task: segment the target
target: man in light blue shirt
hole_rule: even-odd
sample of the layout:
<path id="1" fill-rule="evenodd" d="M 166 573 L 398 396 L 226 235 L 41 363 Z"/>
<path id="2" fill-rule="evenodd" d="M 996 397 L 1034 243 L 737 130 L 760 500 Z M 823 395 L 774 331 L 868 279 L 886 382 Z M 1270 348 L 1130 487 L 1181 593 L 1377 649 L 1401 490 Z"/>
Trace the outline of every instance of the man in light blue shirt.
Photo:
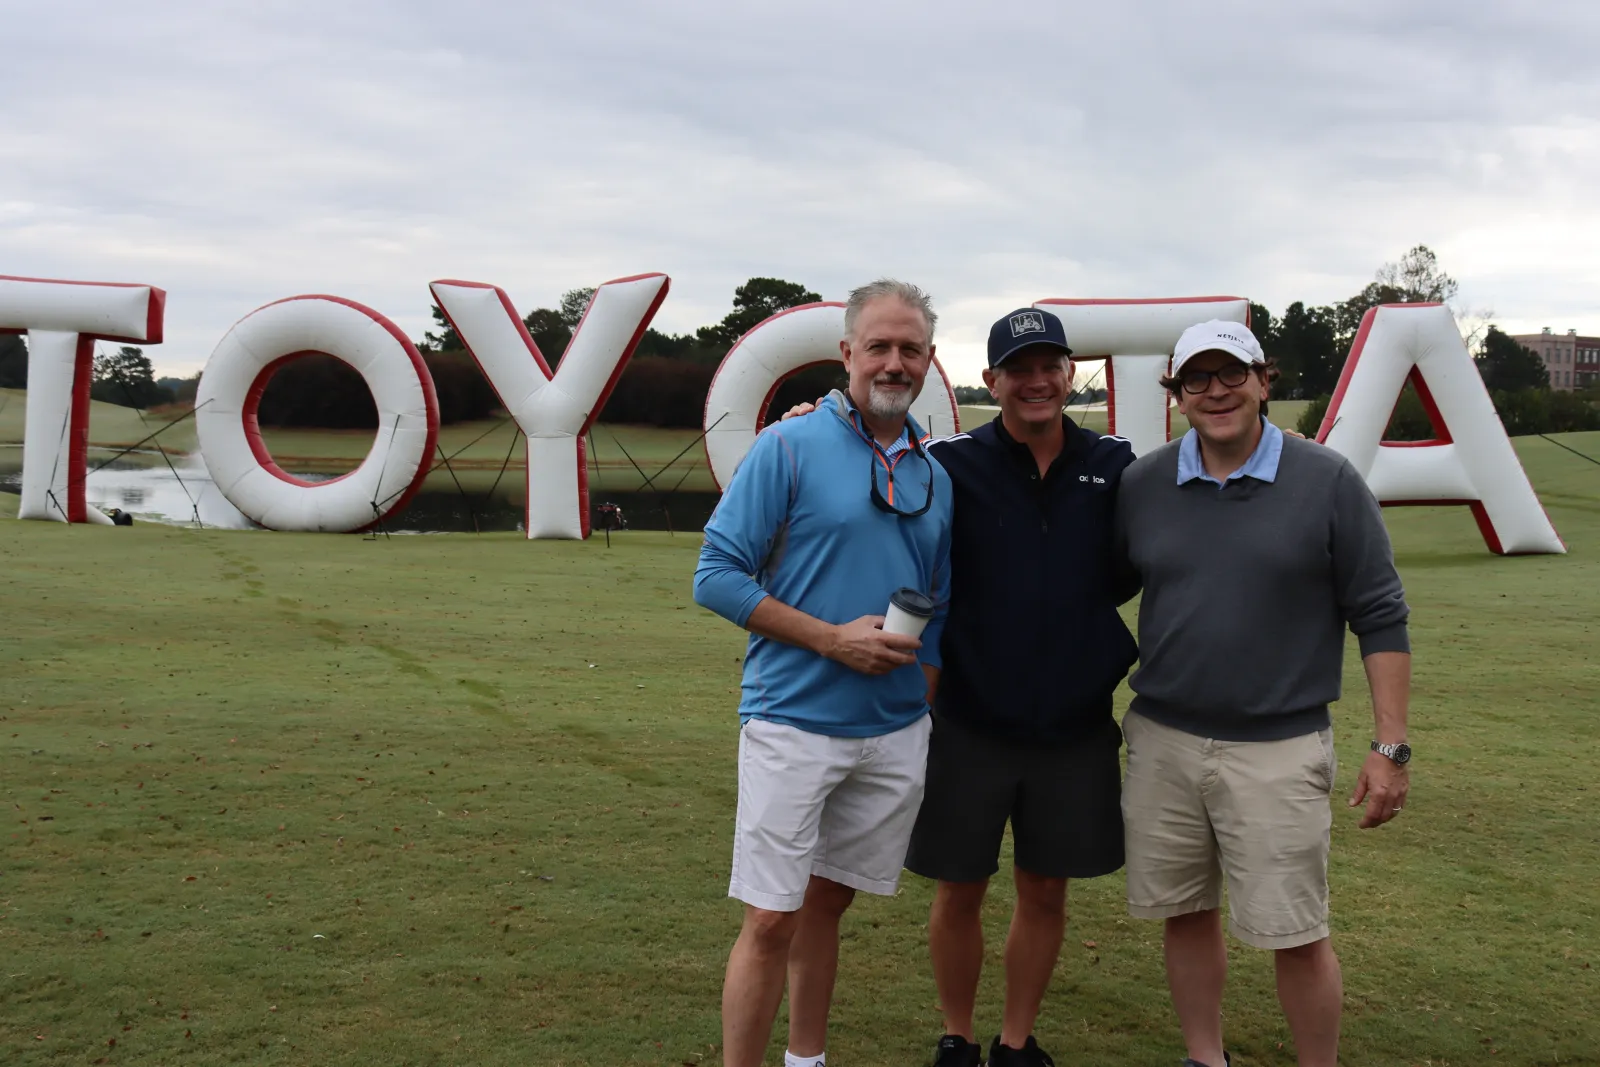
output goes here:
<path id="1" fill-rule="evenodd" d="M 815 412 L 763 431 L 731 481 L 708 525 L 694 587 L 696 601 L 751 632 L 740 701 L 739 796 L 729 894 L 745 903 L 744 923 L 728 962 L 723 998 L 723 1056 L 727 1067 L 760 1065 L 787 979 L 791 1003 L 787 1067 L 818 1067 L 823 1063 L 828 1011 L 837 967 L 839 921 L 858 891 L 894 893 L 923 793 L 930 722 L 927 696 L 937 679 L 939 641 L 948 596 L 952 493 L 949 477 L 922 447 L 922 430 L 906 415 L 932 363 L 935 314 L 920 288 L 887 279 L 857 289 L 850 295 L 840 347 L 850 386 L 829 396 Z M 920 640 L 881 629 L 891 596 L 903 588 L 923 596 L 933 609 Z"/>
<path id="2" fill-rule="evenodd" d="M 1177 484 L 1182 485 L 1197 478 L 1221 487 L 1229 482 L 1248 477 L 1267 483 L 1275 481 L 1283 445 L 1283 432 L 1263 415 L 1259 419 L 1261 430 L 1259 442 L 1244 464 L 1220 481 L 1205 469 L 1201 453 L 1199 433 L 1191 429 L 1180 441 L 1178 458 Z"/>

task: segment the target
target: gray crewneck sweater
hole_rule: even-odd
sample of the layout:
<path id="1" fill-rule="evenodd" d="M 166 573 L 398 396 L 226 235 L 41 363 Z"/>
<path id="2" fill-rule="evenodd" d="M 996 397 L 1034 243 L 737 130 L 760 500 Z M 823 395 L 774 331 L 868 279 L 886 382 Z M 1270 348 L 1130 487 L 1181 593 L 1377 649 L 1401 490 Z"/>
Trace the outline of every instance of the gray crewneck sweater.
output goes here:
<path id="1" fill-rule="evenodd" d="M 1219 486 L 1200 479 L 1177 485 L 1178 439 L 1138 459 L 1124 472 L 1117 507 L 1118 557 L 1138 574 L 1144 587 L 1138 622 L 1139 665 L 1129 682 L 1136 695 L 1130 709 L 1185 732 L 1220 740 L 1276 740 L 1322 730 L 1329 725 L 1328 704 L 1340 697 L 1345 626 L 1357 635 L 1363 656 L 1378 652 L 1408 652 L 1407 607 L 1378 503 L 1356 470 L 1339 453 L 1308 441 L 1285 437 L 1275 482 L 1243 477 Z"/>

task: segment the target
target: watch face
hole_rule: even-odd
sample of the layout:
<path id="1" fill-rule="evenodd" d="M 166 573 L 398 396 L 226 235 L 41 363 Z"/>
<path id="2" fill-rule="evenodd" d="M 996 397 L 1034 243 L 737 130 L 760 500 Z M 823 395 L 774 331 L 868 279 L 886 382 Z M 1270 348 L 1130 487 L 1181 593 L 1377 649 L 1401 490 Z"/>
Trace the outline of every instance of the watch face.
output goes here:
<path id="1" fill-rule="evenodd" d="M 1402 765 L 1408 763 L 1411 758 L 1412 753 L 1409 744 L 1403 742 L 1396 745 L 1392 757 L 1393 761 L 1397 764 Z"/>

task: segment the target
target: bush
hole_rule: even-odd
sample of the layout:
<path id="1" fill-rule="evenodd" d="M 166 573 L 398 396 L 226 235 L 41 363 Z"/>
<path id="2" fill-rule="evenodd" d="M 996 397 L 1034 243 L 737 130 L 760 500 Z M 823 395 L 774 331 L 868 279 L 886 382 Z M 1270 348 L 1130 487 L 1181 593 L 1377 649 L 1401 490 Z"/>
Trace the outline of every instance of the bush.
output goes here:
<path id="1" fill-rule="evenodd" d="M 168 376 L 157 379 L 156 384 L 168 394 L 170 402 L 192 404 L 195 398 L 199 382 L 200 375 L 197 373 L 187 378 L 179 378 Z"/>
<path id="2" fill-rule="evenodd" d="M 1508 435 L 1514 436 L 1600 429 L 1600 407 L 1580 394 L 1527 388 L 1491 391 L 1491 399 Z M 1405 441 L 1428 440 L 1436 436 L 1417 393 L 1408 383 L 1402 393 L 1384 436 L 1385 440 Z M 1309 438 L 1315 437 L 1330 403 L 1330 397 L 1322 396 L 1312 400 L 1302 412 L 1296 428 Z"/>
<path id="3" fill-rule="evenodd" d="M 803 369 L 783 381 L 775 392 L 763 425 L 769 425 L 780 420 L 783 414 L 797 403 L 811 403 L 825 396 L 833 389 L 843 389 L 847 387 L 848 377 L 841 362 L 831 362 Z"/>
<path id="4" fill-rule="evenodd" d="M 257 416 L 263 426 L 348 429 L 371 429 L 377 426 L 377 411 L 369 389 L 359 373 L 340 359 L 316 352 L 289 362 L 276 371 L 261 398 Z M 441 424 L 488 418 L 500 409 L 499 400 L 469 354 L 459 350 L 423 354 L 437 394 Z"/>
<path id="5" fill-rule="evenodd" d="M 629 363 L 602 411 L 601 421 L 696 429 L 702 428 L 707 394 L 717 369 L 716 365 L 666 357 L 635 356 Z M 831 362 L 802 370 L 780 384 L 768 409 L 768 424 L 797 403 L 814 401 L 846 381 L 841 363 Z"/>
<path id="6" fill-rule="evenodd" d="M 0 333 L 0 387 L 25 389 L 27 384 L 28 354 L 24 337 L 15 334 Z"/>
<path id="7" fill-rule="evenodd" d="M 1301 413 L 1296 425 L 1297 431 L 1309 439 L 1314 439 L 1318 432 L 1331 400 L 1331 396 L 1324 394 L 1309 401 Z"/>
<path id="8" fill-rule="evenodd" d="M 499 399 L 470 354 L 462 350 L 424 353 L 423 357 L 433 380 L 439 407 L 441 423 L 445 424 L 489 418 L 502 408 Z"/>
<path id="9" fill-rule="evenodd" d="M 1383 440 L 1400 441 L 1418 441 L 1434 439 L 1435 433 L 1419 395 L 1408 382 L 1403 389 L 1383 435 Z M 1297 421 L 1296 429 L 1308 438 L 1316 438 L 1331 401 L 1330 395 L 1321 395 L 1309 402 Z"/>
<path id="10" fill-rule="evenodd" d="M 1512 436 L 1600 429 L 1600 411 L 1590 402 L 1574 393 L 1558 392 L 1530 388 L 1490 393 L 1508 434 Z"/>
<path id="11" fill-rule="evenodd" d="M 1400 441 L 1423 441 L 1435 439 L 1437 435 L 1419 395 L 1409 382 L 1404 386 L 1383 436 L 1383 440 Z"/>
<path id="12" fill-rule="evenodd" d="M 683 360 L 644 355 L 629 361 L 601 413 L 603 422 L 642 424 L 662 427 L 699 428 L 703 419 L 705 399 L 717 367 Z"/>
<path id="13" fill-rule="evenodd" d="M 368 429 L 377 428 L 377 411 L 372 396 L 359 372 L 341 360 L 326 354 L 314 353 L 290 361 L 274 372 L 260 398 L 256 416 L 262 426 L 313 428 Z"/>
<path id="14" fill-rule="evenodd" d="M 1594 399 L 1571 392 L 1553 392 L 1549 395 L 1551 429 L 1543 432 L 1566 432 L 1600 430 L 1600 408 Z"/>

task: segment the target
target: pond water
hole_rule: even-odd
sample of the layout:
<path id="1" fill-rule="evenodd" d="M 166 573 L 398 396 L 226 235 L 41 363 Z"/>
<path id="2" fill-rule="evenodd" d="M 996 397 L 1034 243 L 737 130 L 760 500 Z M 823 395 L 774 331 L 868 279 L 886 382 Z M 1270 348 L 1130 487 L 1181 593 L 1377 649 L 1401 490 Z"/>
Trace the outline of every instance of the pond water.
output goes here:
<path id="1" fill-rule="evenodd" d="M 199 522 L 206 526 L 246 530 L 254 525 L 218 491 L 198 456 L 169 455 L 173 469 L 160 460 L 158 452 L 143 452 L 125 459 L 115 460 L 101 470 L 96 466 L 116 454 L 93 448 L 89 450 L 86 502 L 104 511 L 115 508 L 149 521 L 179 524 Z M 17 493 L 21 486 L 21 447 L 0 448 L 0 490 Z M 153 457 L 161 466 L 147 466 Z"/>
<path id="2" fill-rule="evenodd" d="M 519 530 L 523 527 L 525 500 L 520 484 L 514 492 L 500 492 L 494 495 L 423 489 L 399 516 L 385 521 L 385 527 L 391 531 L 420 532 L 455 532 Z M 610 504 L 620 508 L 626 529 L 701 532 L 721 494 L 709 492 L 601 492 L 590 487 L 591 525 L 597 536 L 605 526 L 600 507 Z"/>
<path id="3" fill-rule="evenodd" d="M 118 460 L 96 471 L 96 466 L 114 454 L 91 449 L 86 490 L 87 502 L 101 509 L 120 508 L 139 520 L 182 525 L 196 522 L 209 527 L 249 529 L 255 526 L 216 489 L 200 457 L 171 455 L 171 469 L 153 452 Z M 508 477 L 493 494 L 459 492 L 446 476 L 443 489 L 431 478 L 403 512 L 385 519 L 384 528 L 391 533 L 427 533 L 520 530 L 524 520 L 525 492 L 520 476 Z M 620 508 L 627 528 L 649 530 L 701 531 L 720 495 L 712 492 L 614 492 L 591 489 L 591 522 L 597 535 L 604 526 L 598 507 L 611 503 Z M 21 448 L 0 446 L 0 491 L 20 492 Z M 335 476 L 298 472 L 298 476 L 312 481 Z M 154 459 L 160 466 L 147 466 Z"/>

